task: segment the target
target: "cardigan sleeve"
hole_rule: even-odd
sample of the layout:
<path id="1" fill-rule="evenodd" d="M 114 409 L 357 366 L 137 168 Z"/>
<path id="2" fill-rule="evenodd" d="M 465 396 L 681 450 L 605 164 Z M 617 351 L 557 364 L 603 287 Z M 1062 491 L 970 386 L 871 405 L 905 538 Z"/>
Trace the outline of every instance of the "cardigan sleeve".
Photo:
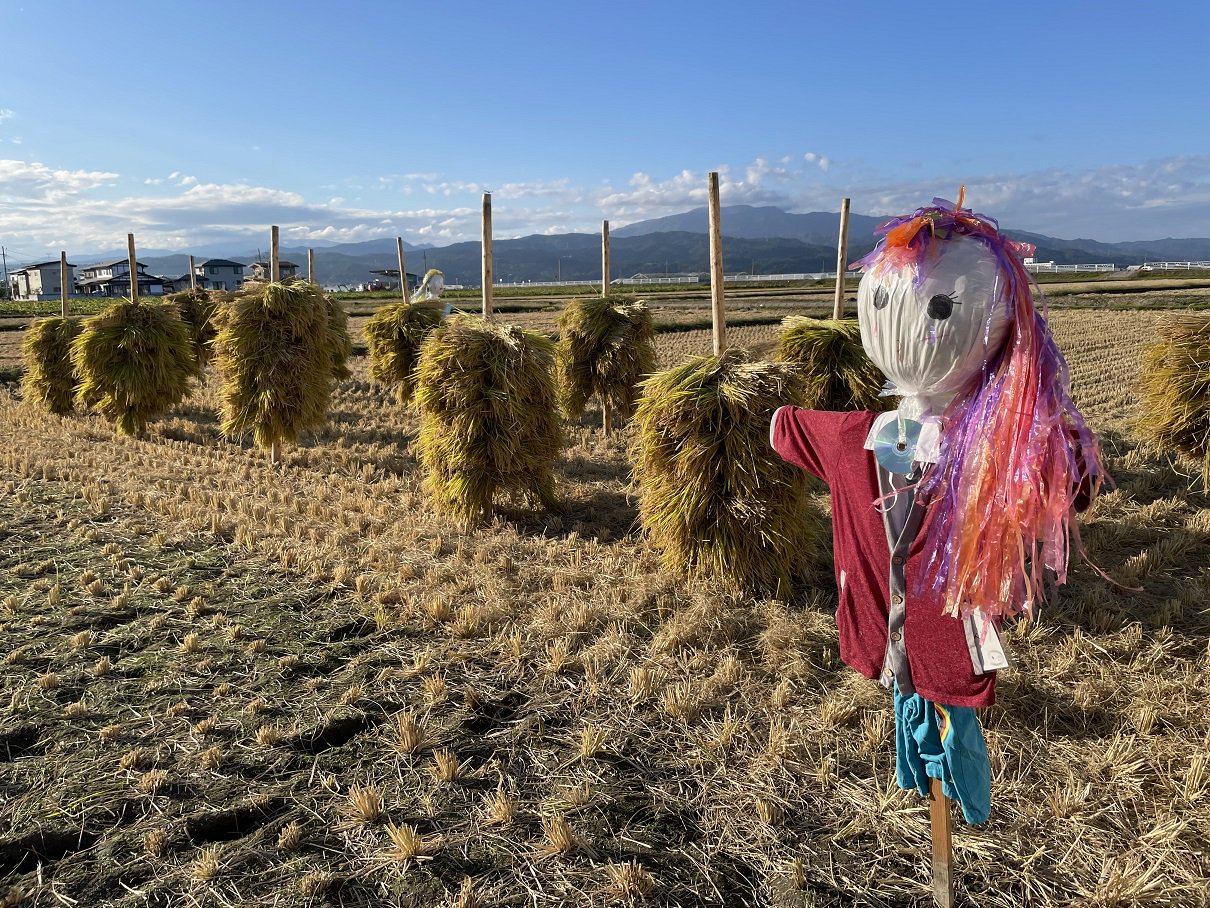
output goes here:
<path id="1" fill-rule="evenodd" d="M 774 412 L 770 428 L 770 441 L 775 451 L 786 461 L 799 467 L 828 482 L 831 469 L 836 460 L 839 443 L 839 436 L 842 425 L 852 413 L 804 409 L 792 406 L 783 406 Z"/>

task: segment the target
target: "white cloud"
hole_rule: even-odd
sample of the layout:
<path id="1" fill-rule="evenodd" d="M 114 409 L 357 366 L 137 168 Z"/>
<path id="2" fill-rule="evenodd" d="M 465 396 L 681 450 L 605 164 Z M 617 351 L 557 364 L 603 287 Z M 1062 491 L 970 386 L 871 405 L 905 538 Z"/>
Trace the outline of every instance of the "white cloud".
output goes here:
<path id="1" fill-rule="evenodd" d="M 5 108 L 0 108 L 0 124 L 16 116 L 15 112 L 13 110 Z"/>
<path id="2" fill-rule="evenodd" d="M 198 180 L 195 176 L 182 176 L 177 185 L 183 187 L 194 186 L 198 184 Z"/>

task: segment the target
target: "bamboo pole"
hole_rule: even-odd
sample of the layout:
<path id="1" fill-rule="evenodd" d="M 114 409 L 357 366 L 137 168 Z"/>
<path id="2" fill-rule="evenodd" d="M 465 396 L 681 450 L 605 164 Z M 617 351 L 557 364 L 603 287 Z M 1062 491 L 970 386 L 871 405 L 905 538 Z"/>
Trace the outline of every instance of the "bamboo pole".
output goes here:
<path id="1" fill-rule="evenodd" d="M 397 237 L 397 252 L 398 266 L 400 275 L 402 300 L 406 304 L 410 302 L 410 297 L 405 266 L 405 257 L 403 241 L 401 237 Z"/>
<path id="2" fill-rule="evenodd" d="M 308 281 L 312 283 L 317 283 L 317 278 L 315 268 L 315 254 L 313 248 L 309 248 L 307 252 Z"/>
<path id="3" fill-rule="evenodd" d="M 609 221 L 604 219 L 602 230 L 602 297 L 608 297 L 610 290 L 611 271 L 610 254 Z"/>
<path id="4" fill-rule="evenodd" d="M 128 259 L 129 275 L 131 290 L 131 301 L 138 304 L 138 285 L 137 264 L 134 234 L 128 234 Z"/>
<path id="5" fill-rule="evenodd" d="M 493 273 L 492 250 L 492 226 L 491 197 L 490 193 L 483 193 L 482 222 L 482 314 L 484 319 L 490 321 L 492 317 L 492 291 Z"/>
<path id="6" fill-rule="evenodd" d="M 721 355 L 726 348 L 725 302 L 724 289 L 724 267 L 722 251 L 721 218 L 719 190 L 719 176 L 717 172 L 710 172 L 708 178 L 711 283 L 713 337 L 713 351 L 716 356 Z"/>
<path id="7" fill-rule="evenodd" d="M 191 290 L 196 291 L 197 289 L 197 284 L 195 268 L 195 260 L 193 255 L 188 255 L 188 269 L 189 273 Z"/>
<path id="8" fill-rule="evenodd" d="M 61 317 L 66 319 L 68 315 L 68 268 L 66 252 L 61 250 L 60 267 L 61 293 Z"/>
<path id="9" fill-rule="evenodd" d="M 845 282 L 845 277 L 847 270 L 847 246 L 850 199 L 846 197 L 842 202 L 838 240 L 837 271 L 834 300 L 833 319 L 839 320 L 842 316 L 844 308 Z"/>
<path id="10" fill-rule="evenodd" d="M 954 908 L 954 891 L 952 867 L 952 822 L 950 802 L 943 793 L 941 782 L 937 779 L 930 779 L 930 820 L 932 844 L 932 879 L 934 899 L 939 908 Z"/>
<path id="11" fill-rule="evenodd" d="M 279 229 L 278 225 L 271 225 L 270 257 L 270 281 L 275 282 L 280 282 L 280 264 Z M 280 443 L 276 440 L 271 443 L 270 454 L 270 464 L 278 464 L 281 460 Z"/>

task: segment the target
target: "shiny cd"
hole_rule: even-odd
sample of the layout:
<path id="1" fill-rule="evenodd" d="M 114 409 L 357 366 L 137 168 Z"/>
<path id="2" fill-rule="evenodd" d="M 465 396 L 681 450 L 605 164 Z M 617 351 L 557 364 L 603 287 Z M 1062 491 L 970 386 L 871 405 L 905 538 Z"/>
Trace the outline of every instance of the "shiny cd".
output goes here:
<path id="1" fill-rule="evenodd" d="M 922 427 L 920 422 L 909 419 L 895 419 L 888 422 L 875 436 L 873 450 L 878 463 L 889 472 L 901 475 L 907 475 L 911 472 Z M 902 438 L 899 432 L 902 424 Z"/>

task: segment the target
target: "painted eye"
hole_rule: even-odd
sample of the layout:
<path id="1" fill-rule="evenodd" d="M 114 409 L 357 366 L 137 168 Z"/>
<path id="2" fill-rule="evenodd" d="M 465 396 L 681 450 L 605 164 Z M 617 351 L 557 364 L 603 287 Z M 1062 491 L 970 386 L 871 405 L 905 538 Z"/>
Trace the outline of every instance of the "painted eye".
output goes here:
<path id="1" fill-rule="evenodd" d="M 873 294 L 873 305 L 876 310 L 882 310 L 889 304 L 889 292 L 883 287 L 875 287 Z"/>
<path id="2" fill-rule="evenodd" d="M 953 306 L 960 303 L 949 295 L 943 294 L 937 294 L 932 297 L 929 302 L 927 308 L 927 313 L 930 318 L 941 320 L 948 319 L 951 315 L 953 310 Z"/>

